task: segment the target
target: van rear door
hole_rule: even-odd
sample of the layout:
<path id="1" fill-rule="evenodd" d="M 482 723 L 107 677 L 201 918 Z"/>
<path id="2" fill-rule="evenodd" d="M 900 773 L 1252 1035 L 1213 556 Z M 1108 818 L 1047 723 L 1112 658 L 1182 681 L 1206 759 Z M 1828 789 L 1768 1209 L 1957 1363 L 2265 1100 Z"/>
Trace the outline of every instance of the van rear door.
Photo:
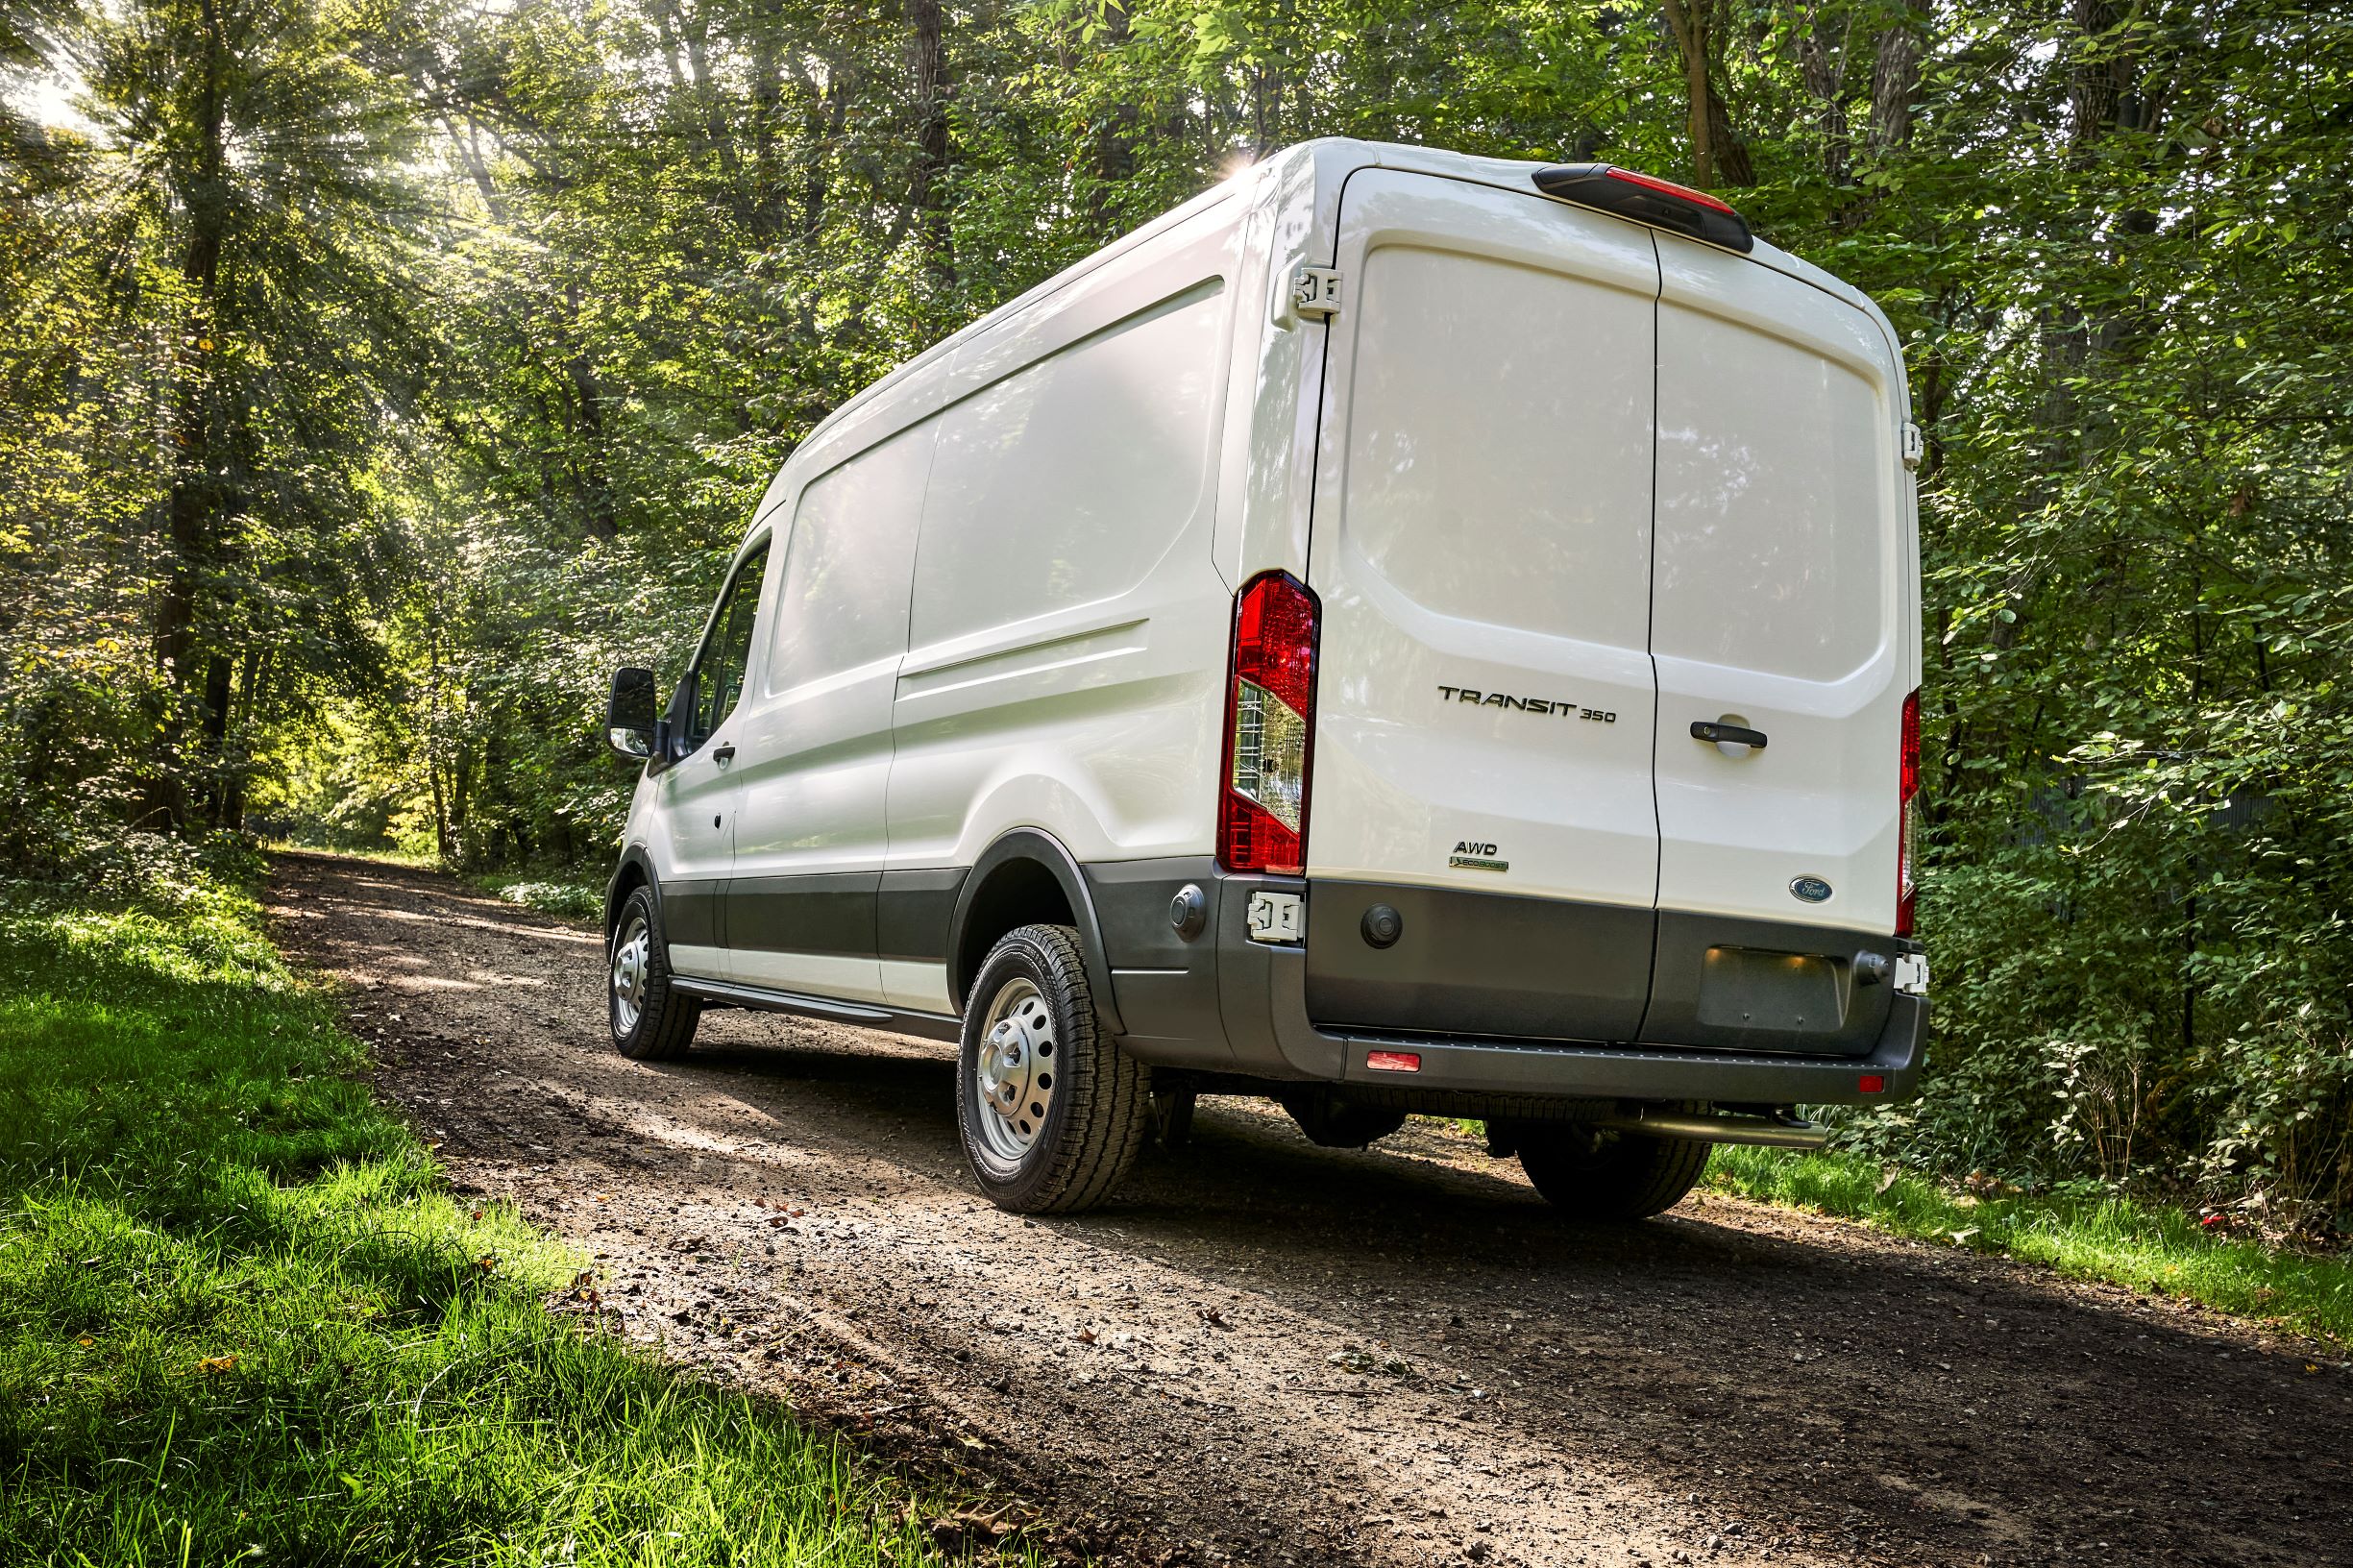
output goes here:
<path id="1" fill-rule="evenodd" d="M 1886 1006 L 1884 994 L 1852 985 L 1856 953 L 1886 946 L 1896 919 L 1900 722 L 1918 635 L 1908 482 L 1900 464 L 1901 373 L 1879 327 L 1856 306 L 1758 262 L 1661 233 L 1655 526 L 1651 638 L 1660 686 L 1655 765 L 1661 839 L 1656 970 L 1646 1041 L 1851 1052 L 1868 1049 Z M 1763 747 L 1695 738 L 1693 723 L 1729 725 L 1763 735 Z"/>
<path id="2" fill-rule="evenodd" d="M 1538 196 L 1396 170 L 1360 169 L 1348 179 L 1338 219 L 1342 307 L 1329 328 L 1309 576 L 1322 604 L 1309 856 L 1308 1008 L 1319 1024 L 1624 1041 L 1640 1026 L 1651 967 L 1658 845 L 1652 778 L 1654 688 L 1649 654 L 1656 257 L 1646 230 Z M 1380 904 L 1403 916 L 1394 948 L 1373 946 L 1361 922 Z"/>

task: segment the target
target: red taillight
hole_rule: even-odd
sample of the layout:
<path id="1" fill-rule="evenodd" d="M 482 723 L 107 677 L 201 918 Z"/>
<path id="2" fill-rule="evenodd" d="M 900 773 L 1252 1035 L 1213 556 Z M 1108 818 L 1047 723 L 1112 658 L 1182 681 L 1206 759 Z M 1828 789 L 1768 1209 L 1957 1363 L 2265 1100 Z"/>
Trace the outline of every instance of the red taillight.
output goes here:
<path id="1" fill-rule="evenodd" d="M 1875 1074 L 1858 1075 L 1857 1090 L 1859 1093 L 1874 1094 L 1884 1092 L 1885 1085 L 1884 1076 Z"/>
<path id="2" fill-rule="evenodd" d="M 1655 192 L 1692 202 L 1727 215 L 1737 217 L 1735 209 L 1723 201 L 1703 191 L 1612 165 L 1605 170 L 1605 178 L 1619 181 Z"/>
<path id="3" fill-rule="evenodd" d="M 1219 861 L 1228 871 L 1302 872 L 1313 712 L 1314 662 L 1318 610 L 1311 592 L 1288 575 L 1274 571 L 1252 580 L 1238 598 L 1223 750 L 1218 830 Z"/>
<path id="4" fill-rule="evenodd" d="M 1917 801 L 1921 781 L 1920 693 L 1916 690 L 1905 698 L 1902 709 L 1900 767 L 1900 825 L 1896 936 L 1912 937 L 1915 927 Z"/>

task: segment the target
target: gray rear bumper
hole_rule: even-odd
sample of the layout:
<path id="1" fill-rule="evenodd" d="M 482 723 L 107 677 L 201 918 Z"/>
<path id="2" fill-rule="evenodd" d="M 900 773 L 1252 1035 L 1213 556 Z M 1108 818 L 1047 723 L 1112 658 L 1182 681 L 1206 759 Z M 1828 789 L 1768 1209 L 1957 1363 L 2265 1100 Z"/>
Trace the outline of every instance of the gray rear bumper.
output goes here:
<path id="1" fill-rule="evenodd" d="M 1842 1041 L 1841 1054 L 1742 1050 L 1705 1041 L 1617 1042 L 1455 1036 L 1443 1029 L 1388 1030 L 1319 1025 L 1310 1017 L 1311 976 L 1307 949 L 1251 943 L 1245 922 L 1249 894 L 1261 888 L 1307 894 L 1312 906 L 1315 885 L 1299 878 L 1227 876 L 1203 860 L 1088 867 L 1131 1054 L 1157 1065 L 1281 1081 L 1343 1083 L 1456 1105 L 1489 1099 L 1628 1099 L 1770 1105 L 1891 1103 L 1915 1094 L 1924 1053 L 1926 1000 L 1903 994 L 1876 1000 L 1884 1012 L 1872 1039 Z M 1188 882 L 1201 888 L 1211 905 L 1209 926 L 1190 942 L 1178 937 L 1167 923 L 1168 899 Z M 1410 1053 L 1420 1061 L 1415 1072 L 1375 1069 L 1366 1065 L 1373 1051 Z"/>
<path id="2" fill-rule="evenodd" d="M 1875 1104 L 1903 1099 L 1916 1092 L 1927 1013 L 1924 998 L 1900 997 L 1875 1050 L 1864 1059 L 1739 1055 L 1718 1051 L 1680 1051 L 1656 1048 L 1417 1041 L 1402 1041 L 1342 1037 L 1343 1080 L 1483 1094 L 1706 1101 L 1740 1104 Z M 1365 1058 L 1376 1049 L 1418 1054 L 1421 1069 L 1410 1074 L 1369 1068 Z"/>

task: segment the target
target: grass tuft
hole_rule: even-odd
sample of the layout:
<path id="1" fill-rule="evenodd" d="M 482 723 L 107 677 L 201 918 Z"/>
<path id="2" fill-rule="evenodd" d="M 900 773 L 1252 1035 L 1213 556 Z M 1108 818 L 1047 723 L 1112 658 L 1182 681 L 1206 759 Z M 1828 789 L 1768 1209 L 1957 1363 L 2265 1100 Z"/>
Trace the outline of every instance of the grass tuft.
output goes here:
<path id="1" fill-rule="evenodd" d="M 0 1562 L 66 1565 L 297 1560 L 308 1563 L 885 1564 L 942 1559 L 903 1484 L 777 1409 L 700 1384 L 542 1310 L 579 1262 L 503 1208 L 453 1202 L 428 1155 L 352 1076 L 364 1061 L 319 992 L 289 972 L 263 937 L 257 906 L 241 892 L 184 889 L 166 911 L 0 908 L 0 934 L 22 961 L 0 976 Z"/>
<path id="2" fill-rule="evenodd" d="M 493 875 L 477 879 L 479 885 L 502 900 L 562 919 L 586 921 L 601 919 L 604 908 L 604 889 L 588 883 L 513 875 Z"/>

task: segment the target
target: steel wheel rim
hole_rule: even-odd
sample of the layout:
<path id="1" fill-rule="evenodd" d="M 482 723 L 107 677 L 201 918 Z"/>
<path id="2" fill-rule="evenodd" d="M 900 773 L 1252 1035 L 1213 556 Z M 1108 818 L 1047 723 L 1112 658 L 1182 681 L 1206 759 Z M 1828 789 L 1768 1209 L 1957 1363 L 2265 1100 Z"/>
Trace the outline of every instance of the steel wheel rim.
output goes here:
<path id="1" fill-rule="evenodd" d="M 983 1019 L 970 1084 L 976 1133 L 991 1155 L 1009 1164 L 1018 1164 L 1042 1135 L 1056 1094 L 1058 1038 L 1052 1010 L 1036 983 L 1017 976 L 998 989 Z"/>
<path id="2" fill-rule="evenodd" d="M 633 917 L 613 948 L 610 983 L 615 1035 L 626 1037 L 634 1031 L 642 1015 L 650 953 L 650 932 L 644 917 Z"/>

